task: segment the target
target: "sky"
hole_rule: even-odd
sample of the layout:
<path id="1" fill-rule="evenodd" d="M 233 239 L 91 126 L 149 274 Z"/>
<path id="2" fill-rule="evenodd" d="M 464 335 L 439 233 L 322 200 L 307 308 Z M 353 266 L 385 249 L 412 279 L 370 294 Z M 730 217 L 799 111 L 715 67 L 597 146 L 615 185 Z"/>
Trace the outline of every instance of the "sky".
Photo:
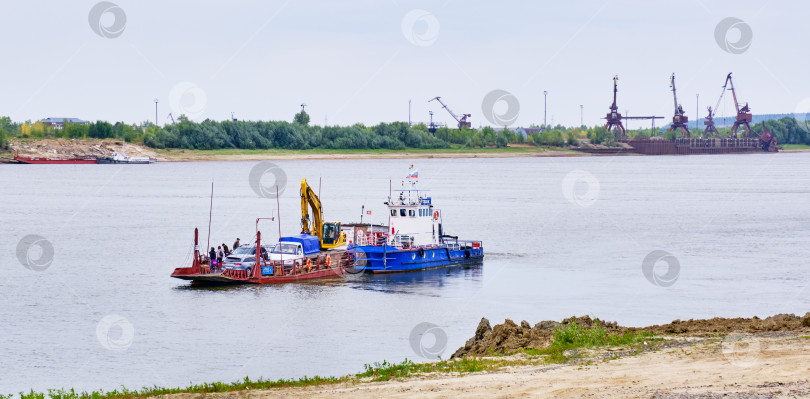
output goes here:
<path id="1" fill-rule="evenodd" d="M 158 124 L 170 123 L 169 115 L 187 114 L 193 120 L 236 118 L 242 120 L 291 120 L 304 102 L 314 124 L 342 125 L 408 121 L 409 105 L 413 122 L 428 122 L 432 110 L 436 122 L 456 123 L 432 98 L 439 96 L 457 114 L 469 114 L 473 126 L 527 126 L 546 122 L 568 126 L 600 124 L 612 101 L 613 76 L 619 75 L 618 106 L 622 113 L 671 117 L 674 106 L 669 80 L 675 72 L 678 98 L 690 119 L 717 103 L 727 74 L 732 71 L 739 99 L 749 103 L 754 114 L 803 112 L 810 99 L 806 38 L 810 37 L 810 3 L 777 1 L 731 1 L 683 0 L 679 2 L 641 1 L 409 1 L 399 0 L 291 1 L 231 0 L 227 2 L 116 0 L 112 2 L 74 1 L 3 0 L 0 4 L 0 47 L 4 56 L 0 77 L 0 114 L 19 121 L 58 117 L 138 123 L 155 120 L 155 98 Z M 716 116 L 733 114 L 732 98 L 726 95 Z M 629 128 L 647 127 L 648 122 L 631 122 Z"/>

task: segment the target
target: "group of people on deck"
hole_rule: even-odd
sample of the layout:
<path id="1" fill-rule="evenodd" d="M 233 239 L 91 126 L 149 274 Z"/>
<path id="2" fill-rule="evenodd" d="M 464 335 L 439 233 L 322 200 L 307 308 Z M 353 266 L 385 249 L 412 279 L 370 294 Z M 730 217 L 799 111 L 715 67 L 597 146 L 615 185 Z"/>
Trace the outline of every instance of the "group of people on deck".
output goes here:
<path id="1" fill-rule="evenodd" d="M 211 247 L 209 253 L 209 261 L 212 272 L 218 270 L 222 270 L 223 259 L 240 246 L 240 240 L 238 237 L 234 243 L 233 242 L 232 250 L 224 243 L 223 243 L 215 249 L 214 247 Z"/>

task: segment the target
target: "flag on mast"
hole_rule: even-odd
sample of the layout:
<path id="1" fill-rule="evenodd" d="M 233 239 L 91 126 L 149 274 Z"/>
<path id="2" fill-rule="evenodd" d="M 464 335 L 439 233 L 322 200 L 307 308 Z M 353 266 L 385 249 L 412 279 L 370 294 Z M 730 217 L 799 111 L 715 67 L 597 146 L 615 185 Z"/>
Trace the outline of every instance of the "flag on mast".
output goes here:
<path id="1" fill-rule="evenodd" d="M 405 178 L 418 178 L 418 170 L 413 168 L 413 165 L 411 165 L 411 169 L 407 177 Z"/>

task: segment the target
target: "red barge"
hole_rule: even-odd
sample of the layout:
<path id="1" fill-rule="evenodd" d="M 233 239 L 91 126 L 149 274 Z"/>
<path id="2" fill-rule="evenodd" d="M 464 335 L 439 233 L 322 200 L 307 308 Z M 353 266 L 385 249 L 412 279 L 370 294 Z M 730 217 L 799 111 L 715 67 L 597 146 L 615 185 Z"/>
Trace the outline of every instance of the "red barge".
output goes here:
<path id="1" fill-rule="evenodd" d="M 194 232 L 194 258 L 191 267 L 176 268 L 170 277 L 193 281 L 192 284 L 270 284 L 339 277 L 345 274 L 354 272 L 354 261 L 346 247 L 346 232 L 342 231 L 341 222 L 324 222 L 322 202 L 303 178 L 301 183 L 302 231 L 297 240 L 303 242 L 300 237 L 309 238 L 300 255 L 293 255 L 285 260 L 282 251 L 264 254 L 261 244 L 261 232 L 257 229 L 260 218 L 256 220 L 256 232 L 255 255 L 250 262 L 256 262 L 247 269 L 225 268 L 221 271 L 211 270 L 208 259 L 200 253 L 198 229 Z M 295 237 L 281 237 L 281 232 L 279 227 L 279 246 L 285 240 L 295 239 Z M 310 206 L 313 219 L 310 226 Z"/>
<path id="2" fill-rule="evenodd" d="M 352 273 L 353 264 L 346 249 L 336 249 L 319 252 L 316 256 L 307 257 L 305 262 L 296 262 L 291 265 L 280 262 L 264 260 L 260 252 L 261 246 L 261 232 L 257 232 L 256 241 L 256 259 L 260 259 L 257 267 L 253 267 L 252 271 L 227 269 L 223 271 L 212 271 L 207 259 L 199 252 L 198 229 L 195 229 L 194 238 L 194 257 L 191 267 L 176 268 L 171 275 L 171 277 L 190 281 L 194 284 L 226 285 L 233 284 L 266 284 L 283 283 L 306 280 L 332 278 L 339 277 L 347 273 Z"/>
<path id="3" fill-rule="evenodd" d="M 25 157 L 19 157 L 15 151 L 14 156 L 14 160 L 20 163 L 29 164 L 97 164 L 97 157 L 85 157 L 63 158 L 47 158 Z"/>

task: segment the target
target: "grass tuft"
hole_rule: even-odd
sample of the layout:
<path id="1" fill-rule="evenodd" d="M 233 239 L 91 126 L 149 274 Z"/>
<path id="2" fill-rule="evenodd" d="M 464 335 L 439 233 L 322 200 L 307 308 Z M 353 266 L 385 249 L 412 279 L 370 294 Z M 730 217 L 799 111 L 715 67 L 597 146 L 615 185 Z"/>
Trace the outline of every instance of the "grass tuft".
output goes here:
<path id="1" fill-rule="evenodd" d="M 568 350 L 606 346 L 629 346 L 648 341 L 658 341 L 663 339 L 654 337 L 653 333 L 645 332 L 636 333 L 628 332 L 621 334 L 610 334 L 602 325 L 597 318 L 591 328 L 579 326 L 575 321 L 559 327 L 554 331 L 552 341 L 549 347 L 541 349 L 527 349 L 523 352 L 533 356 L 544 356 L 547 363 L 564 363 L 570 359 L 563 353 Z"/>

